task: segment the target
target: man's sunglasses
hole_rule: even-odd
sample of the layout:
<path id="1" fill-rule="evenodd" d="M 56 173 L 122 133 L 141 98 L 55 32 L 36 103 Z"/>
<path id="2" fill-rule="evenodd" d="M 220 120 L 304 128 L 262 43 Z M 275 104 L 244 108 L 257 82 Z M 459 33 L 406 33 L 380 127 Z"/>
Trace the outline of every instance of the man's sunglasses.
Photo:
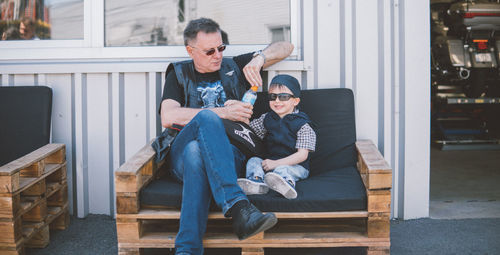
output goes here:
<path id="1" fill-rule="evenodd" d="M 274 94 L 276 93 L 269 93 L 268 96 L 270 101 L 275 101 L 277 97 L 279 100 L 280 101 L 288 101 L 290 98 L 295 97 L 291 94 L 285 93 Z"/>
<path id="2" fill-rule="evenodd" d="M 218 52 L 222 52 L 226 49 L 226 45 L 224 44 L 222 44 L 216 48 L 212 48 L 208 50 L 204 50 L 197 48 L 193 46 L 190 47 L 198 49 L 202 51 L 208 56 L 209 56 L 213 55 L 216 51 L 217 50 Z"/>

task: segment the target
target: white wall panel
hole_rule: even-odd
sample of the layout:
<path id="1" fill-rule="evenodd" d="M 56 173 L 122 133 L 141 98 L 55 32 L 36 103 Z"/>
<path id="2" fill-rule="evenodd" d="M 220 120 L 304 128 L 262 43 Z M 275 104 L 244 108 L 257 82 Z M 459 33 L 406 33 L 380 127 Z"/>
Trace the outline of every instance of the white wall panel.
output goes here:
<path id="1" fill-rule="evenodd" d="M 379 36 L 384 36 L 378 34 L 378 15 L 377 11 L 378 7 L 377 1 L 369 0 L 356 0 L 356 56 L 354 60 L 356 64 L 356 83 L 355 98 L 357 102 L 356 113 L 356 123 L 358 138 L 363 139 L 371 139 L 376 144 L 378 144 L 379 98 L 378 94 L 379 90 L 378 70 L 378 40 Z"/>
<path id="2" fill-rule="evenodd" d="M 317 6 L 318 19 L 317 22 L 317 47 L 316 53 L 317 57 L 315 62 L 318 66 L 315 68 L 317 75 L 317 80 L 314 88 L 325 88 L 340 87 L 340 64 L 341 59 L 340 54 L 341 48 L 340 43 L 341 39 L 340 32 L 340 2 L 332 0 L 325 0 L 323 1 L 318 1 Z"/>
<path id="3" fill-rule="evenodd" d="M 52 88 L 53 95 L 52 118 L 52 143 L 64 143 L 66 146 L 67 174 L 69 205 L 70 212 L 73 212 L 73 186 L 73 182 L 74 178 L 73 173 L 73 155 L 72 151 L 73 145 L 73 134 L 74 130 L 72 121 L 74 112 L 72 107 L 73 103 L 74 83 L 71 74 L 54 74 L 50 75 L 46 75 L 45 81 L 39 85 L 46 85 Z"/>
<path id="4" fill-rule="evenodd" d="M 35 80 L 35 75 L 33 74 L 18 74 L 14 76 L 14 85 L 17 86 L 29 86 L 36 85 Z"/>
<path id="5" fill-rule="evenodd" d="M 111 192 L 109 184 L 110 179 L 109 172 L 110 157 L 109 152 L 110 146 L 109 142 L 110 128 L 110 116 L 109 112 L 110 108 L 110 104 L 108 95 L 109 91 L 107 74 L 87 74 L 87 129 L 88 135 L 87 139 L 88 147 L 88 170 L 89 180 L 88 184 L 89 200 L 89 211 L 93 213 L 102 214 L 110 214 L 110 200 Z"/>
<path id="6" fill-rule="evenodd" d="M 147 108 L 146 87 L 146 73 L 125 73 L 123 81 L 124 97 L 124 107 L 125 151 L 125 160 L 129 158 L 141 148 L 142 148 L 147 141 L 147 127 L 148 123 L 146 123 Z"/>

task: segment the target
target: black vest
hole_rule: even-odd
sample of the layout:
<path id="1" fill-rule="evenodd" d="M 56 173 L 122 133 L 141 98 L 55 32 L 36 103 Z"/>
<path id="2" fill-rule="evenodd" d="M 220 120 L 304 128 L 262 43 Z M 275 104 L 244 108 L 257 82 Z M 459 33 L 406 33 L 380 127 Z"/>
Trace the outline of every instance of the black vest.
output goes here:
<path id="1" fill-rule="evenodd" d="M 185 98 L 185 107 L 196 108 L 202 107 L 198 101 L 199 93 L 197 90 L 197 79 L 195 72 L 194 64 L 192 60 L 188 60 L 177 62 L 170 64 L 167 69 L 167 74 L 174 68 L 178 82 L 183 85 Z M 222 85 L 224 89 L 227 99 L 231 99 L 240 100 L 245 92 L 246 91 L 245 84 L 245 80 L 238 66 L 232 58 L 223 58 L 219 73 Z"/>
<path id="2" fill-rule="evenodd" d="M 297 133 L 303 125 L 310 122 L 310 120 L 306 114 L 302 112 L 288 114 L 281 119 L 275 112 L 271 111 L 264 117 L 264 126 L 267 131 L 266 135 L 264 139 L 266 150 L 266 154 L 269 158 L 274 160 L 286 157 L 296 152 Z M 303 162 L 299 164 L 309 170 L 309 157 Z"/>

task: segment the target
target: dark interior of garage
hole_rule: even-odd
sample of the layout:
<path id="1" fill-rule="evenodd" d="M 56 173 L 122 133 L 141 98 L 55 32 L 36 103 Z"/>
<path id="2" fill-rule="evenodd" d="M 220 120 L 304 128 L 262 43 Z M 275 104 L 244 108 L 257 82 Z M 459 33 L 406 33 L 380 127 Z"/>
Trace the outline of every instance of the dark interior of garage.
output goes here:
<path id="1" fill-rule="evenodd" d="M 500 1 L 484 0 L 465 1 L 441 0 L 431 0 L 431 93 L 431 164 L 430 217 L 439 219 L 482 218 L 498 217 L 500 207 L 500 132 Z"/>

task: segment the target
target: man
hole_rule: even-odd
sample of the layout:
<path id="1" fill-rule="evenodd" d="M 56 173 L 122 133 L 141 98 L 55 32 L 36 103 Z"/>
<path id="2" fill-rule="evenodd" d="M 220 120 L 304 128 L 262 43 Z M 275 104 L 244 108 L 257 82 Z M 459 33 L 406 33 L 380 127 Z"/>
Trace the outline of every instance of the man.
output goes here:
<path id="1" fill-rule="evenodd" d="M 162 126 L 166 128 L 176 124 L 185 126 L 175 139 L 170 152 L 172 175 L 183 183 L 183 194 L 179 232 L 176 238 L 176 254 L 203 254 L 202 238 L 205 232 L 210 202 L 212 196 L 226 217 L 232 217 L 234 231 L 239 239 L 244 239 L 270 228 L 278 221 L 273 213 L 264 214 L 251 204 L 237 183 L 237 172 L 243 171 L 246 158 L 235 146 L 231 145 L 225 133 L 221 118 L 249 123 L 252 112 L 252 105 L 238 101 L 249 86 L 262 86 L 261 69 L 278 62 L 289 56 L 293 49 L 293 45 L 287 42 L 279 42 L 271 44 L 262 51 L 242 55 L 231 58 L 224 58 L 222 53 L 225 49 L 218 24 L 210 19 L 202 18 L 189 22 L 184 32 L 184 42 L 191 60 L 174 63 L 167 68 L 165 86 L 160 111 Z"/>

